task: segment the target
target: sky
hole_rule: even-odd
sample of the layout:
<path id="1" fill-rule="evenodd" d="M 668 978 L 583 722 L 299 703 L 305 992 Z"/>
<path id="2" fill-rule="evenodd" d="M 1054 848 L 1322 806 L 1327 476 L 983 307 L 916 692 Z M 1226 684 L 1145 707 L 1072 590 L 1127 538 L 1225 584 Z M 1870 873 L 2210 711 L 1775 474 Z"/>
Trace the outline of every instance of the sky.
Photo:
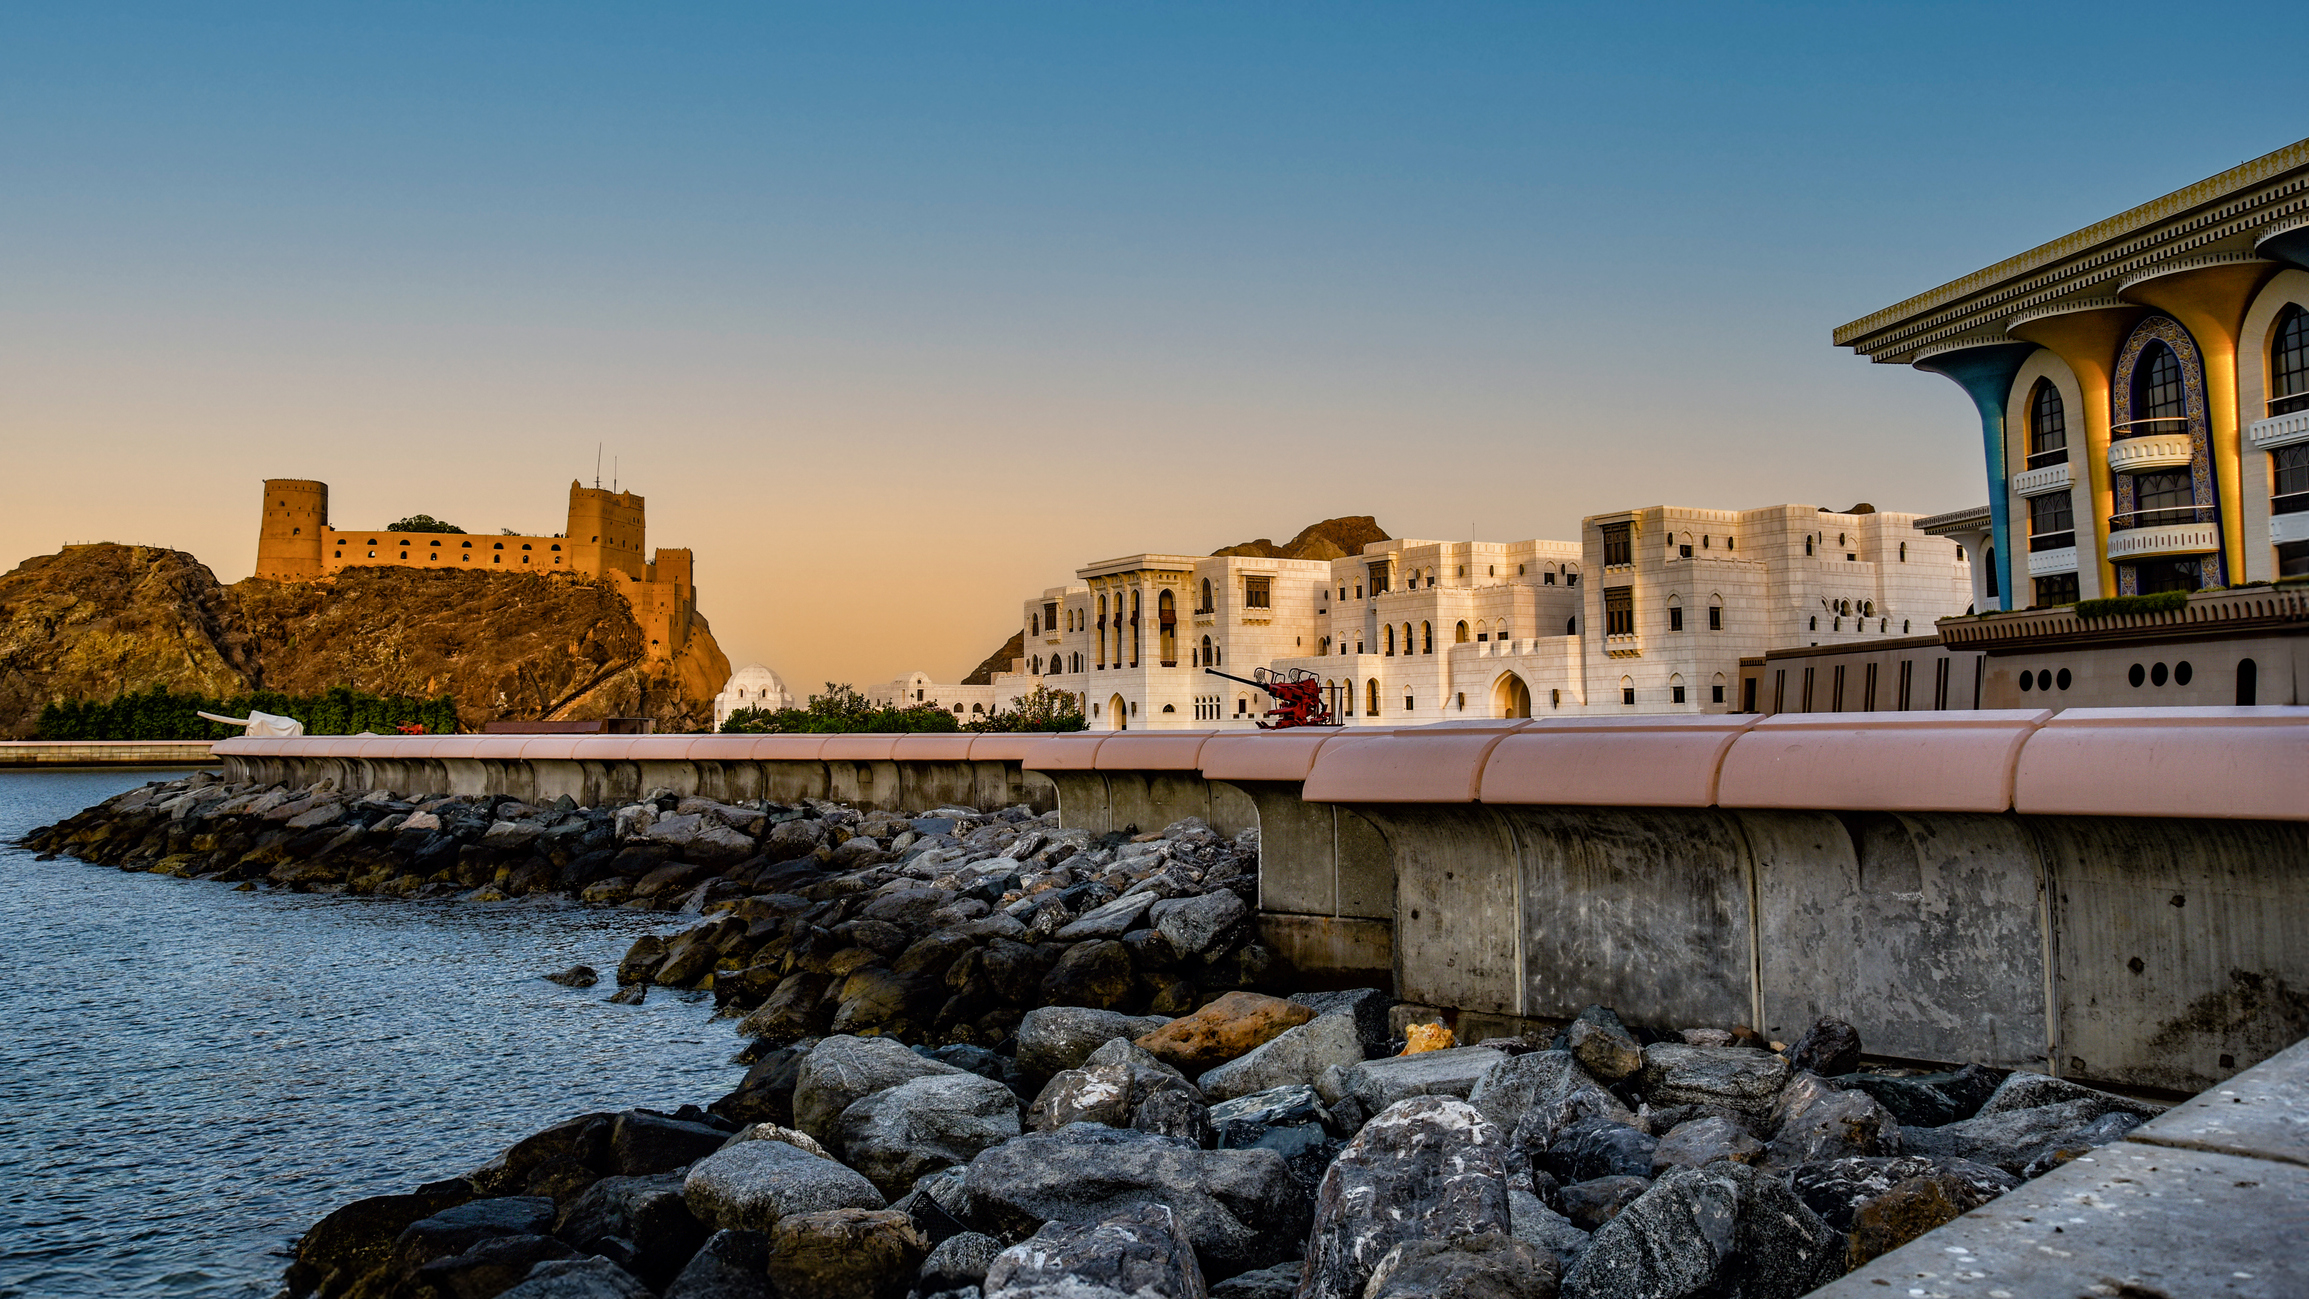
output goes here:
<path id="1" fill-rule="evenodd" d="M 175 546 L 233 582 L 252 569 L 262 478 L 325 480 L 334 524 L 359 529 L 423 511 L 476 531 L 558 532 L 569 482 L 595 472 L 647 497 L 650 544 L 694 548 L 701 607 L 733 664 L 768 663 L 800 693 L 923 670 L 952 681 L 1018 629 L 1022 602 L 1091 561 L 1141 551 L 1195 553 L 1353 513 L 1409 538 L 1573 538 L 1582 515 L 1657 503 L 1733 509 L 1786 502 L 1940 512 L 1984 497 L 1976 421 L 1953 383 L 1833 349 L 1835 326 L 2308 135 L 2303 65 L 2241 58 L 2241 43 L 2293 29 L 2290 6 L 1357 4 L 117 5 L 96 1 L 12 10 L 0 81 L 0 567 L 86 539 Z"/>

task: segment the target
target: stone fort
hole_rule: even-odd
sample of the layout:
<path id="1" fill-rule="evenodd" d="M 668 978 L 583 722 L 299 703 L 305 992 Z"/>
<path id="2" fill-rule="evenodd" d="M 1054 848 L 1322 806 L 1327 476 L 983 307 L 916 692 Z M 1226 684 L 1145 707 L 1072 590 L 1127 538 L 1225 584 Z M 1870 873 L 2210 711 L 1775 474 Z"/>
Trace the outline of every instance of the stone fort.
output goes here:
<path id="1" fill-rule="evenodd" d="M 645 501 L 639 494 L 570 485 L 566 531 L 555 536 L 497 535 L 340 529 L 330 525 L 327 484 L 313 480 L 266 479 L 255 577 L 277 581 L 317 581 L 355 567 L 391 567 L 563 575 L 608 581 L 628 602 L 646 638 L 648 657 L 668 660 L 681 654 L 698 625 L 692 550 L 662 548 L 645 560 Z"/>

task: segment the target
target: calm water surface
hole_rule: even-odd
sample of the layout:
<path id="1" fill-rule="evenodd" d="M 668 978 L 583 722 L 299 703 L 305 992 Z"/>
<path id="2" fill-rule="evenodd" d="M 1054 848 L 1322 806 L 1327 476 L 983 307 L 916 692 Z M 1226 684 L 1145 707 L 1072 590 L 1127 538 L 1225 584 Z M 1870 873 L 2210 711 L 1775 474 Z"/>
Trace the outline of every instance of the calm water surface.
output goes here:
<path id="1" fill-rule="evenodd" d="M 346 1201 L 473 1169 L 520 1136 L 588 1110 L 710 1102 L 743 1074 L 727 1062 L 739 1043 L 727 1022 L 709 1022 L 710 998 L 656 994 L 642 1008 L 607 1004 L 611 983 L 575 991 L 537 977 L 582 961 L 608 972 L 636 935 L 678 928 L 664 915 L 518 903 L 472 904 L 258 893 L 59 860 L 42 863 L 6 842 L 164 772 L 0 773 L 0 1274 L 0 1297 L 86 1295 L 274 1296 L 284 1260 L 276 1255 L 313 1220 Z"/>

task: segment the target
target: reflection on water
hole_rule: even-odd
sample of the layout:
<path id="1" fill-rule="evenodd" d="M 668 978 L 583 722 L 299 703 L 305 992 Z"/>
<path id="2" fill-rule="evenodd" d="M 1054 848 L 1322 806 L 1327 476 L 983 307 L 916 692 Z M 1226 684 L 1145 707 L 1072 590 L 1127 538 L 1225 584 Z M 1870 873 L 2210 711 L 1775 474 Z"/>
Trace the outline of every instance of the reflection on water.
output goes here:
<path id="1" fill-rule="evenodd" d="M 0 1299 L 37 1295 L 274 1296 L 283 1262 L 276 1254 L 312 1220 L 346 1201 L 469 1170 L 523 1135 L 587 1110 L 709 1102 L 743 1073 L 727 1063 L 738 1042 L 726 1022 L 709 1022 L 710 1001 L 657 994 L 642 1008 L 607 1004 L 610 985 L 568 990 L 536 976 L 582 961 L 608 972 L 636 935 L 673 929 L 665 916 L 517 902 L 477 904 L 235 892 L 230 886 L 117 871 L 0 846 L 0 969 Z M 0 773 L 0 843 L 147 780 L 182 773 L 102 772 Z"/>

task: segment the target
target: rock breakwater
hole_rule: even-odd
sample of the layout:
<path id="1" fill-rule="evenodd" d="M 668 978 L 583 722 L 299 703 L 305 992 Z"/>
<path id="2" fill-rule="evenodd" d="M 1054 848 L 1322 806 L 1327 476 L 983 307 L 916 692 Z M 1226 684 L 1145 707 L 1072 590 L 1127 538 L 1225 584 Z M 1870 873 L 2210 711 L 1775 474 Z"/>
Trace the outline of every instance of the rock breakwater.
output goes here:
<path id="1" fill-rule="evenodd" d="M 1285 974 L 1255 937 L 1256 834 L 1224 839 L 1191 819 L 1148 835 L 1087 836 L 1025 813 L 946 808 L 901 818 L 828 804 L 732 806 L 666 796 L 610 810 L 238 787 L 196 777 L 138 790 L 30 837 L 44 851 L 269 887 L 495 898 L 548 893 L 696 915 L 684 932 L 636 941 L 613 976 L 621 998 L 664 988 L 709 991 L 743 1038 L 744 1081 L 710 1103 L 582 1114 L 516 1142 L 480 1169 L 340 1208 L 304 1234 L 286 1278 L 292 1295 L 375 1296 L 784 1296 L 1309 1299 L 1450 1294 L 1529 1296 L 1797 1296 L 2140 1124 L 2159 1107 L 2033 1073 L 1867 1069 L 1852 1026 L 1829 1019 L 1783 1048 L 1737 1025 L 1643 1028 L 1595 1006 L 1551 1034 L 1453 1045 L 1377 989 L 1279 994 Z M 582 988 L 592 970 L 554 976 Z"/>

